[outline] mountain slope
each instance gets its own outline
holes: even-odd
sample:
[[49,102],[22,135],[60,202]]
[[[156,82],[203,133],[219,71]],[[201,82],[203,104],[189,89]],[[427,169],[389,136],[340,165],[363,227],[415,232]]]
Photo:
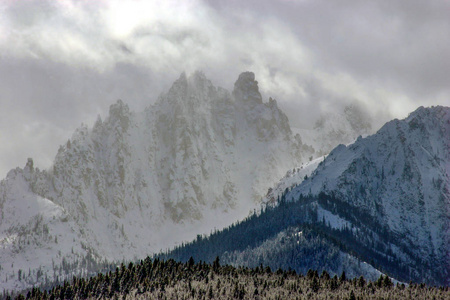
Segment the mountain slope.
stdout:
[[427,282],[433,284],[448,285],[449,271],[449,189],[450,109],[446,107],[418,108],[404,120],[395,120],[388,123],[375,134],[366,138],[359,138],[354,144],[347,146],[341,145],[334,149],[318,166],[311,176],[289,181],[289,175],[277,186],[287,186],[283,182],[291,182],[277,201],[278,205],[225,230],[169,252],[166,256],[185,260],[191,254],[197,259],[210,260],[218,254],[228,263],[256,266],[261,263],[269,265],[273,268],[284,267],[303,272],[309,268],[323,269],[337,274],[344,269],[357,277],[362,274],[369,278],[378,273],[373,267],[403,281]]
[[67,143],[59,149],[52,168],[42,171],[33,167],[33,161],[29,160],[25,168],[11,171],[0,186],[0,208],[2,212],[0,222],[0,279],[4,288],[17,289],[47,280],[62,279],[73,274],[87,274],[100,262],[136,259],[194,237],[199,233],[207,233],[216,228],[221,228],[247,216],[250,211],[259,207],[261,198],[270,186],[288,170],[302,162],[302,144],[291,132],[287,116],[278,108],[275,100],[263,103],[254,74],[249,72],[240,74],[232,93],[215,86],[202,73],[198,72],[188,77],[183,73],[167,93],[162,95],[156,103],[140,113],[133,112],[120,100],[110,107],[108,118],[103,121],[99,118],[92,129],[81,126]]
[[395,120],[388,123],[379,130],[377,134],[364,139],[359,139],[354,145],[337,147],[316,170],[313,175],[291,194],[292,199],[297,198],[299,193],[316,195],[321,192],[331,194],[368,215],[392,233],[398,240],[400,248],[412,249],[412,255],[430,264],[430,268],[448,280],[449,252],[450,184],[450,111],[448,107],[439,107],[425,108],[421,107],[404,120]]

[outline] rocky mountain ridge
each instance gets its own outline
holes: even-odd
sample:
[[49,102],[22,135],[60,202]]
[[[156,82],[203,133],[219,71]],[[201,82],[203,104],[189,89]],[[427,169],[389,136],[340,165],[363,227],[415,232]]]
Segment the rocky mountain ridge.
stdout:
[[[327,195],[338,201],[340,206],[347,206],[353,208],[370,220],[361,220],[365,227],[377,226],[387,233],[389,237],[379,235],[380,243],[385,243],[385,254],[391,262],[397,260],[411,268],[409,276],[413,280],[428,280],[433,283],[448,284],[450,260],[449,254],[450,232],[449,224],[450,214],[450,108],[441,106],[426,108],[420,107],[403,120],[396,119],[385,124],[377,133],[366,138],[360,138],[354,143],[347,146],[341,145],[335,148],[318,166],[313,173],[287,195],[287,199],[295,200],[301,197]],[[330,207],[319,207],[320,218],[336,218],[330,216]]]
[[136,259],[227,225],[246,216],[260,205],[261,198],[272,184],[294,165],[298,164],[311,153],[302,153],[302,143],[291,132],[288,119],[273,99],[263,103],[253,72],[245,72],[239,76],[232,93],[214,85],[199,71],[190,76],[182,74],[169,90],[143,112],[132,112],[122,100],[112,105],[104,121],[99,117],[92,129],[84,125],[77,129],[66,145],[60,147],[50,170],[38,170],[30,158],[25,168],[12,170],[0,184],[0,279],[3,288],[16,289],[42,282],[66,278],[74,273],[82,275],[94,270],[97,263]]

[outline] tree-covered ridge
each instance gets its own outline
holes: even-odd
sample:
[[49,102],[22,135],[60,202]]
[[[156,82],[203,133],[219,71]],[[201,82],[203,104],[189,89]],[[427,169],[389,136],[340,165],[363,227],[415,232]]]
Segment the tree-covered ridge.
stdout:
[[139,263],[126,265],[122,264],[113,271],[87,279],[77,278],[49,290],[41,290],[35,287],[26,294],[19,295],[15,299],[98,299],[102,298],[125,299],[412,299],[447,299],[450,295],[447,287],[430,287],[423,284],[419,285],[413,284],[406,286],[402,284],[394,285],[388,276],[382,276],[373,282],[362,277],[351,279],[346,278],[345,273],[332,277],[325,271],[320,274],[316,271],[309,270],[306,275],[299,275],[294,271],[278,270],[274,272],[268,267],[259,266],[255,268],[240,267],[236,268],[229,265],[221,265],[218,257],[211,265],[201,261],[196,264],[192,258],[184,263],[171,259],[167,261],[147,258]]
[[[237,266],[245,266],[253,268],[261,264],[269,266],[273,269],[291,269],[304,274],[310,269],[325,270],[333,275],[352,268],[352,277],[361,275],[368,276],[367,267],[372,270],[370,279],[375,280],[379,275],[378,270],[400,281],[441,285],[445,282],[441,272],[434,272],[440,268],[433,268],[419,257],[402,243],[402,237],[394,234],[387,228],[382,226],[362,209],[348,204],[335,196],[321,193],[316,197],[311,196],[305,197],[301,195],[294,201],[285,201],[287,189],[277,202],[277,207],[267,207],[259,213],[220,231],[214,232],[208,236],[198,236],[195,241],[179,246],[167,253],[161,254],[159,258],[187,261],[191,255],[196,260],[212,262],[217,255],[225,263]],[[338,217],[344,225],[340,227],[329,223],[321,215],[327,214]]]

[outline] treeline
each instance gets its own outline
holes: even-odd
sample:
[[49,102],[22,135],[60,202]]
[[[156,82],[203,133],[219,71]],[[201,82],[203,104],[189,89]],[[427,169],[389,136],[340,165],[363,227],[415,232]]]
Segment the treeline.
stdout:
[[[380,227],[375,219],[363,210],[354,207],[334,196],[320,193],[318,197],[307,197],[301,196],[295,201],[286,201],[287,189],[277,202],[278,206],[272,207],[267,206],[258,214],[254,214],[242,221],[220,231],[213,232],[208,236],[199,236],[192,242],[183,244],[168,252],[159,254],[160,259],[173,259],[184,262],[192,256],[197,260],[212,262],[216,256],[226,258],[226,262],[235,265],[240,265],[243,261],[233,261],[233,257],[244,251],[248,253],[270,239],[274,239],[280,232],[302,231],[308,234],[309,239],[302,242],[292,238],[287,240],[293,243],[292,247],[284,247],[287,252],[282,255],[272,255],[266,251],[264,255],[260,255],[258,264],[270,265],[276,268],[291,268],[300,273],[310,268],[316,268],[333,272],[333,261],[326,259],[336,255],[336,250],[348,253],[361,261],[366,261],[379,270],[395,278],[405,282],[426,282],[439,285],[446,281],[443,277],[442,264],[435,262],[432,267],[430,262],[416,256],[406,247],[401,237],[395,236],[386,228]],[[351,223],[353,228],[333,228],[325,219],[319,219],[317,210],[319,206]],[[393,244],[401,253],[396,253],[391,248]],[[305,262],[314,262],[314,266],[306,266]],[[256,266],[254,262],[246,265],[250,267]],[[314,246],[311,241],[320,241]]]
[[221,257],[224,252],[240,251],[258,246],[266,240],[271,238],[291,226],[314,223],[317,221],[317,212],[308,205],[317,200],[314,198],[303,198],[299,201],[293,202],[289,202],[285,200],[286,190],[277,202],[280,204],[275,207],[266,206],[259,214],[255,213],[242,221],[236,223],[220,231],[216,231],[207,236],[198,235],[196,239],[189,243],[184,243],[166,253],[162,253],[158,256],[163,259],[173,258],[173,259],[185,262],[192,256],[194,259],[212,262],[217,256]]
[[40,268],[36,270],[30,270],[29,268],[27,273],[22,269],[18,269],[17,272],[6,274],[5,277],[0,279],[0,299],[4,299],[9,294],[14,292],[3,288],[1,282],[8,283],[8,280],[13,280],[16,278],[26,284],[25,286],[38,286],[43,290],[48,290],[55,286],[60,286],[63,282],[72,280],[75,277],[81,277],[85,278],[95,276],[99,273],[104,273],[114,269],[118,263],[109,263],[105,260],[101,261],[96,260],[89,252],[86,256],[79,256],[75,259],[63,257],[61,264],[57,264],[52,261],[53,269],[49,270],[44,270]]
[[[118,266],[116,270],[87,279],[81,278],[75,278],[70,282],[65,281],[62,285],[54,287],[50,290],[33,289],[24,294],[19,295],[15,299],[121,299],[356,299],[448,299],[450,295],[447,287],[439,288],[413,284],[408,286],[401,284],[394,285],[388,276],[382,276],[374,282],[368,281],[362,277],[348,280],[344,272],[339,276],[332,277],[325,271],[320,274],[316,271],[309,270],[305,276],[297,274],[294,270],[278,270],[274,272],[268,267],[259,266],[255,268],[236,267],[221,265],[218,257],[211,265],[201,261],[197,263],[191,258],[185,263],[177,262],[172,259],[166,261],[157,259],[146,258],[138,263]],[[12,299],[7,294],[6,299]]]
[[[258,264],[270,265],[276,268],[292,268],[299,273],[311,268],[337,273],[341,271],[333,268],[333,262],[325,259],[335,255],[336,250],[350,254],[358,260],[367,262],[380,271],[402,281],[419,283],[424,282],[435,285],[441,285],[446,283],[446,263],[436,259],[426,260],[422,257],[415,255],[405,237],[397,236],[386,227],[382,227],[377,219],[364,210],[353,206],[333,194],[329,195],[321,193],[317,196],[300,196],[294,201],[287,201],[286,196],[290,191],[287,188],[277,201],[278,205],[273,207],[267,206],[260,212],[252,215],[220,231],[214,232],[207,236],[197,236],[196,240],[179,246],[165,253],[160,253],[158,257],[166,260],[171,258],[184,262],[192,256],[197,260],[212,262],[216,256],[226,259],[226,263],[240,265],[242,261],[233,261],[233,257],[239,256],[239,252],[249,253],[267,241],[273,239],[282,232],[302,231],[309,234],[310,241],[299,241],[292,238],[288,240],[294,243],[291,247],[283,247],[289,251],[275,256],[265,250],[265,255],[260,255]],[[352,227],[335,228],[324,219],[318,217],[318,208],[322,208],[349,222]],[[319,241],[316,251],[308,253],[310,249],[314,249],[313,240]],[[304,264],[313,261],[314,265],[308,266]],[[245,266],[252,267],[256,266],[254,262]],[[270,256],[271,260],[266,259]]]

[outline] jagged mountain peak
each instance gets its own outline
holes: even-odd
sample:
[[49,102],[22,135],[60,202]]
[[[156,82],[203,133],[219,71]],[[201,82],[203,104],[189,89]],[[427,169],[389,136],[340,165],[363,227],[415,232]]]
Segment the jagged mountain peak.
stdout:
[[[364,138],[358,138],[354,143],[347,146],[341,145],[332,150],[323,165],[319,166],[315,173],[322,173],[322,170],[329,169],[333,166],[337,156],[348,155],[349,157],[348,163],[356,160],[360,157],[366,157],[370,156],[374,162],[375,166],[381,168],[381,165],[388,162],[381,159],[384,156],[389,155],[389,163],[402,167],[408,161],[415,162],[414,155],[410,157],[411,153],[415,151],[415,155],[439,156],[448,154],[448,151],[444,151],[449,140],[448,137],[450,129],[449,121],[450,119],[450,108],[440,106],[427,108],[421,107],[414,111],[405,119],[401,120],[395,119],[387,123],[378,130],[376,134],[371,135]],[[400,156],[396,161],[391,158],[394,154]],[[348,167],[340,162],[340,169]],[[396,170],[392,170],[392,175],[397,175]],[[366,177],[372,174],[365,174]],[[319,188],[314,190],[318,192]],[[336,174],[340,174],[337,170]]]
[[[440,127],[447,126],[444,124],[438,124],[446,121],[450,123],[450,111],[448,107],[442,106],[434,106],[427,108],[421,106],[413,112],[409,114],[409,115],[406,119],[412,129],[416,129],[425,130],[424,126],[429,127],[429,130],[432,130],[432,128],[437,126]],[[450,132],[446,132],[446,136],[449,137],[447,140],[450,144]]]
[[30,172],[30,173],[34,171],[34,163],[32,158],[28,158],[27,161],[26,165],[24,169],[24,171],[29,172]]
[[208,83],[212,84],[211,82],[206,76],[203,71],[199,70],[195,70],[192,74],[191,73],[188,79],[189,81],[197,83]]
[[115,103],[110,106],[109,111],[109,115],[110,117],[115,116],[120,116],[125,115],[130,113],[129,106],[120,99],[118,99]]
[[109,113],[108,117],[106,121],[107,124],[111,124],[113,126],[119,126],[124,131],[128,130],[130,124],[130,120],[132,112],[130,110],[128,104],[124,103],[123,101],[119,99],[115,103],[111,105],[109,109]]
[[188,83],[188,87],[191,91],[192,94],[196,94],[199,96],[197,97],[206,98],[212,98],[216,97],[217,89],[202,71],[197,70],[193,73],[187,78]]
[[180,77],[175,81],[167,93],[164,93],[160,95],[158,102],[162,103],[165,102],[178,105],[185,106],[201,105],[202,106],[210,104],[211,101],[217,100],[217,98],[224,98],[224,96],[219,93],[217,89],[208,78],[207,79],[202,71],[197,71],[187,76],[185,72],[181,73]]
[[[9,265],[18,248],[30,244],[24,251],[33,263],[28,267],[36,272],[40,269],[51,278],[57,274],[62,279],[62,272],[53,271],[53,264],[39,251],[45,246],[39,243],[39,234],[21,234],[15,226],[13,213],[25,216],[22,224],[36,224],[31,220],[43,218],[41,225],[45,227],[45,239],[53,241],[48,246],[57,266],[65,259],[72,263],[93,252],[96,259],[107,261],[139,258],[194,237],[200,233],[208,233],[214,228],[220,228],[246,216],[260,205],[261,198],[270,186],[294,165],[300,164],[302,156],[298,141],[292,136],[287,118],[273,100],[263,104],[253,73],[243,73],[237,81],[235,93],[239,98],[235,100],[229,91],[216,87],[200,71],[189,75],[182,73],[167,93],[161,95],[158,101],[141,112],[131,112],[127,104],[120,100],[113,104],[103,122],[99,117],[92,129],[84,125],[77,129],[65,146],[60,147],[51,170],[29,172],[24,177],[22,168],[0,184],[0,208],[5,207],[5,217],[0,225],[0,244],[4,242],[6,246],[0,249],[0,265],[8,265],[7,274],[15,273],[27,263]],[[17,282],[17,274],[8,287],[22,286],[35,284],[37,279],[31,275],[28,281]],[[13,203],[19,198],[34,204],[41,209],[33,211],[25,205],[18,207]],[[46,211],[47,206],[54,212],[55,218]],[[70,244],[82,245],[72,250]]]
[[438,105],[436,106],[427,107],[421,106],[419,107],[415,110],[409,114],[407,120],[412,117],[419,116],[430,116],[434,115],[442,117],[447,114],[449,113],[449,108],[445,106]]
[[259,92],[258,83],[255,79],[255,73],[246,71],[240,74],[237,80],[234,85],[233,95],[236,100],[242,101],[250,103],[261,104],[262,102],[262,97]]
[[[209,101],[214,100],[218,97],[225,99],[231,99],[230,95],[228,91],[222,88],[216,88],[212,83],[205,75],[202,71],[196,71],[189,75],[187,75],[184,71],[174,83],[167,93],[160,95],[160,101],[173,100],[182,101],[186,103],[200,98],[203,101]],[[234,85],[234,89],[232,93],[234,100],[244,103],[249,103],[254,105],[263,103],[262,97],[259,91],[258,83],[255,79],[255,73],[246,71],[240,74]],[[268,107],[277,107],[277,102],[270,97]]]

